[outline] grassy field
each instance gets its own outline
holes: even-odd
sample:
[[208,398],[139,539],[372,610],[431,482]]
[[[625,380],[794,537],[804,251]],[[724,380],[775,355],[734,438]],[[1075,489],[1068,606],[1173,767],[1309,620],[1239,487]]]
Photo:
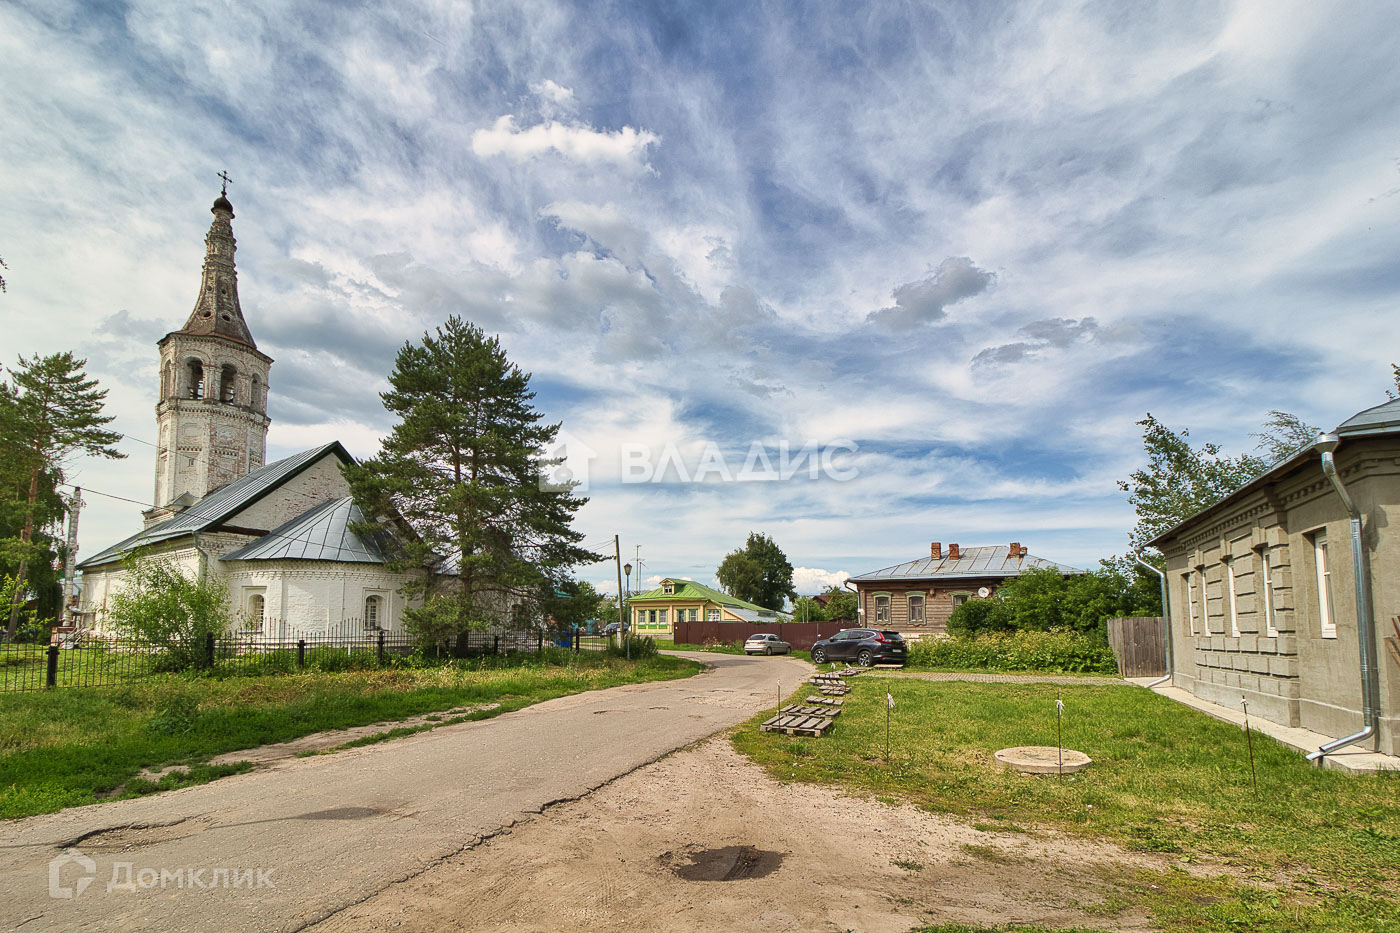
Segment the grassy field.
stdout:
[[[121,786],[123,797],[207,781],[240,769],[205,765],[209,758],[230,751],[294,739],[315,732],[399,719],[460,706],[499,703],[497,708],[469,716],[482,719],[558,696],[630,683],[686,677],[700,670],[694,663],[666,656],[631,663],[600,653],[547,649],[543,658],[533,655],[492,656],[428,667],[238,677],[155,675],[127,685],[101,688],[74,688],[0,696],[0,818],[14,818],[92,803]],[[177,764],[186,766],[156,784],[134,779],[141,770]]]
[[[856,679],[840,720],[826,738],[804,739],[757,732],[754,721],[734,735],[734,744],[779,779],[837,785],[971,819],[978,828],[1031,834],[1048,827],[1085,837],[1110,840],[1132,850],[1160,852],[1181,863],[1210,862],[1234,866],[1247,881],[1198,879],[1184,871],[1134,872],[1113,879],[1123,893],[1122,907],[1141,905],[1167,930],[1400,930],[1400,773],[1356,775],[1311,767],[1300,754],[1256,733],[1253,740],[1259,793],[1252,792],[1246,736],[1239,730],[1144,690],[1123,686],[1033,685],[946,683],[865,677]],[[1056,698],[1065,702],[1064,746],[1088,753],[1095,764],[1076,775],[1029,778],[995,768],[992,754],[1003,746],[1056,744]],[[885,690],[894,695],[890,760],[885,759]]]

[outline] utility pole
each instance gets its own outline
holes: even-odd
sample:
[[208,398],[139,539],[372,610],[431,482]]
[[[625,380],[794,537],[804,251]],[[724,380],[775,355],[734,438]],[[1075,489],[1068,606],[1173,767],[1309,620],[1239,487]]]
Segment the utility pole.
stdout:
[[619,634],[624,640],[627,659],[630,661],[630,639],[628,635],[628,620],[624,614],[624,602],[622,582],[622,564],[620,556],[620,536],[615,535],[615,561],[617,573],[619,621]]
[[68,515],[68,519],[65,562],[64,595],[61,603],[58,622],[61,626],[69,624],[72,617],[70,604],[76,600],[75,559],[78,548],[77,535],[79,512],[85,503],[81,496],[81,488],[75,486],[72,496],[62,496]]

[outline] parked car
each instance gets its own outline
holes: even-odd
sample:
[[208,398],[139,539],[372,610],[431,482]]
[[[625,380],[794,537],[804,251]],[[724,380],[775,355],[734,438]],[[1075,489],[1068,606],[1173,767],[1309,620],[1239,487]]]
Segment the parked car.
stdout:
[[791,653],[793,645],[781,639],[778,635],[769,633],[752,635],[745,641],[744,650],[746,654],[762,654],[766,655]]
[[618,622],[613,622],[607,624],[602,630],[601,634],[605,636],[611,636],[617,634],[620,626]]
[[867,667],[876,664],[896,664],[902,666],[906,661],[907,645],[898,631],[871,629],[846,629],[831,637],[815,642],[811,650],[812,661],[819,664],[829,661],[853,661],[858,665]]

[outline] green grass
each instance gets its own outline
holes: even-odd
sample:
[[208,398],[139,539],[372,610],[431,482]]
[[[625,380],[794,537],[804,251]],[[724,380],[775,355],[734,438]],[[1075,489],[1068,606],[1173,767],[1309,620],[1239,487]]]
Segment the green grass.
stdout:
[[[1236,868],[1247,881],[1202,880],[1185,872],[1133,872],[1115,880],[1169,930],[1400,930],[1400,774],[1357,775],[1315,768],[1300,754],[1256,733],[1253,739],[1260,791],[1253,794],[1244,732],[1147,691],[1126,686],[1024,685],[858,678],[834,729],[818,741],[757,732],[758,718],[735,734],[734,745],[781,780],[835,785],[968,818],[984,828],[1011,831],[1051,827],[1076,835],[1113,841],[1131,850],[1162,853],[1181,863],[1216,861]],[[1055,699],[1065,700],[1064,746],[1086,752],[1095,763],[1075,775],[1028,777],[996,768],[992,754],[1003,746],[1056,744]],[[894,695],[890,760],[885,760],[885,690]]]
[[[206,765],[209,758],[231,751],[290,740],[315,732],[401,719],[464,705],[501,704],[470,718],[486,718],[558,696],[630,683],[688,677],[700,668],[690,661],[663,657],[628,663],[600,652],[546,651],[543,658],[532,655],[493,656],[427,667],[235,677],[156,675],[119,687],[62,689],[0,696],[0,818],[15,818],[93,803],[120,787],[124,797],[213,779],[229,771]],[[165,786],[134,780],[140,771],[178,764],[185,766],[183,776],[168,779]]]

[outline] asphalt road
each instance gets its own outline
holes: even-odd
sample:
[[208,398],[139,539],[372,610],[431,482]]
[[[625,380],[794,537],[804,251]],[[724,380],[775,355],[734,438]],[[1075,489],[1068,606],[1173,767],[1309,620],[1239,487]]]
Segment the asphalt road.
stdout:
[[0,825],[0,928],[21,930],[290,931],[317,922],[559,801],[577,799],[622,775],[776,704],[779,681],[789,694],[812,669],[796,659],[686,654],[715,668],[683,681],[632,685],[561,698],[488,720],[445,727],[396,741],[291,762],[276,770],[245,774],[164,794],[79,808]]

